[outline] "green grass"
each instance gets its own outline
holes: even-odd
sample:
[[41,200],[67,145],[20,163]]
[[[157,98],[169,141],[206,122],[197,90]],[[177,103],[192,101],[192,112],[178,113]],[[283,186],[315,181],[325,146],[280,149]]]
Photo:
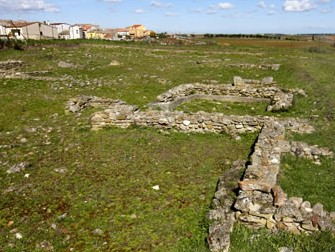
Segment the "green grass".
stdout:
[[[38,44],[24,51],[9,50],[0,52],[2,60],[23,60],[26,64],[18,71],[49,71],[48,77],[62,78],[54,81],[0,79],[0,194],[0,251],[42,251],[41,245],[53,247],[55,251],[69,251],[72,247],[76,251],[209,251],[205,242],[208,226],[206,216],[219,178],[232,161],[239,159],[246,160],[257,135],[243,135],[241,140],[237,141],[226,135],[208,134],[186,134],[134,127],[130,129],[109,128],[98,132],[89,131],[89,118],[94,109],[88,109],[79,116],[64,114],[65,103],[70,98],[81,94],[120,99],[145,109],[147,103],[155,101],[156,96],[180,84],[213,80],[222,83],[230,83],[235,75],[253,79],[273,76],[280,87],[305,89],[309,96],[305,98],[299,97],[291,110],[279,115],[309,118],[318,131],[308,136],[290,135],[286,137],[335,149],[334,131],[335,127],[331,106],[335,100],[333,89],[335,84],[333,72],[335,59],[334,52],[329,48],[323,53],[314,53],[304,49],[292,49],[278,48],[261,50],[253,47],[189,46],[165,46],[136,43],[122,43],[78,41],[74,43],[65,42]],[[326,196],[333,194],[334,162],[325,159],[322,166],[316,167],[304,160],[294,160],[286,157],[282,182],[290,195],[302,195],[313,202],[320,201],[328,210],[334,210],[334,199]],[[305,237],[296,237],[285,234],[271,235],[265,232],[251,231],[236,225],[232,238],[232,251],[270,251],[284,244],[293,244],[298,251],[317,251],[320,242],[324,242],[323,250],[331,252],[331,235],[326,233]],[[181,109],[191,112],[202,110],[236,114],[264,114],[265,104],[233,104],[204,101],[195,101],[188,104],[182,104]],[[229,57],[231,63],[257,63],[262,62],[283,64],[278,72],[267,70],[248,70],[222,66]],[[6,170],[22,161],[31,164],[26,170],[16,174],[7,174]],[[301,180],[294,175],[295,169],[287,166],[297,167],[305,176],[300,185],[295,185]],[[58,68],[59,61],[70,62],[76,68]],[[121,66],[109,66],[112,60],[120,61]],[[251,54],[242,55],[235,52],[263,53],[263,56]],[[319,173],[317,181],[311,180],[317,168]],[[15,233],[22,233],[23,239],[15,239]],[[158,184],[161,190],[151,189]],[[303,190],[312,187],[314,191]]]
[[266,112],[266,110],[268,103],[264,102],[243,103],[233,102],[205,101],[207,100],[196,100],[191,102],[180,105],[175,109],[187,112],[194,112],[201,111],[221,113],[229,115],[266,115],[270,116],[275,115],[270,112]]
[[261,251],[259,252],[277,251],[281,248],[289,248],[296,252],[313,252],[324,251],[331,252],[335,250],[334,235],[330,232],[319,233],[315,233],[310,235],[302,234],[304,235],[295,235],[285,232],[272,233],[268,230],[264,229],[256,230],[251,230],[246,227],[239,224],[235,224],[233,233],[232,234],[231,247],[230,252],[238,252]]
[[282,159],[281,174],[279,179],[282,187],[289,197],[295,196],[300,197],[311,202],[313,205],[321,201],[327,211],[335,211],[335,196],[331,192],[335,190],[335,181],[334,160],[329,158],[322,159],[321,165],[314,164],[311,160],[299,159],[290,155],[285,155]]

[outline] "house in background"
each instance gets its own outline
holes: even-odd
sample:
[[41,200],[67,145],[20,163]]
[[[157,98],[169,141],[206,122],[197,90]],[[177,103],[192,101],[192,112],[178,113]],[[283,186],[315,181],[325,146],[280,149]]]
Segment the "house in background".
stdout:
[[81,27],[77,25],[72,25],[74,26],[70,26],[69,33],[70,39],[83,39],[84,37],[84,33],[82,27]]
[[0,22],[0,36],[4,36],[8,35],[6,34],[6,30],[5,26],[3,26]]
[[142,38],[146,35],[144,35],[146,30],[145,26],[138,24],[134,24],[136,25],[133,25],[129,27],[127,27],[128,32],[131,37],[137,39]]
[[86,38],[89,39],[104,39],[105,35],[101,30],[91,30],[93,31],[88,31],[86,34]]
[[45,22],[10,22],[6,27],[6,33],[9,37],[21,40],[26,39],[40,40],[43,39],[58,39],[58,35],[57,28],[54,27],[49,25]]
[[70,39],[70,26],[72,25],[65,23],[53,23],[50,25],[57,28],[58,35],[59,33],[59,38],[62,39]]
[[71,39],[70,34],[70,30],[65,30],[59,33],[59,39],[62,39],[67,40]]
[[120,28],[116,29],[115,29],[113,37],[113,40],[125,40],[129,39],[130,35],[128,29]]
[[100,29],[99,25],[85,24],[76,24],[76,26],[78,26],[82,28],[83,32],[83,36],[85,36],[82,38],[87,39],[88,37],[88,33],[94,31],[98,30]]
[[0,24],[0,40],[7,40],[8,38],[7,34],[6,33],[6,28]]

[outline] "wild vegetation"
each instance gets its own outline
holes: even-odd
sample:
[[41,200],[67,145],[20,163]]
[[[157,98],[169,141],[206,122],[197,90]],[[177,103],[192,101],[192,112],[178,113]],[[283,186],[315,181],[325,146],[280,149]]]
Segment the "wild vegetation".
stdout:
[[[220,38],[206,45],[177,45],[173,46],[143,43],[89,42],[55,42],[28,44],[23,51],[11,49],[0,51],[1,60],[22,60],[24,65],[15,72],[28,72],[40,71],[43,78],[22,78],[17,74],[4,74],[0,80],[0,251],[208,251],[206,240],[208,225],[206,217],[219,178],[232,162],[239,159],[247,161],[257,134],[242,135],[240,141],[226,134],[186,134],[135,127],[128,129],[110,128],[96,132],[90,131],[89,118],[94,109],[86,109],[80,116],[64,113],[66,100],[78,95],[92,95],[124,100],[145,110],[149,102],[155,101],[156,96],[177,85],[196,82],[211,83],[231,83],[235,75],[255,80],[272,75],[279,86],[285,88],[303,88],[308,97],[297,97],[293,109],[275,116],[287,116],[307,118],[317,131],[310,135],[290,135],[286,137],[331,148],[335,152],[335,77],[333,73],[335,66],[335,52],[332,46],[318,42],[280,41],[266,42],[254,39],[248,45],[248,40],[226,39]],[[307,161],[285,156],[280,177],[281,185],[290,196],[300,196],[314,203],[321,202],[328,211],[335,211],[335,165],[333,159],[325,159],[320,166]],[[289,247],[297,251],[335,251],[335,235],[326,232],[307,236],[298,236],[286,233],[273,234],[265,230],[253,231],[236,223],[232,238],[231,251],[275,251],[282,247]],[[203,101],[193,101],[178,108],[191,113],[198,110],[211,111],[233,114],[256,114],[269,115],[264,104],[234,104]],[[226,63],[281,64],[279,71],[225,67]],[[21,172],[8,172],[21,166]]]

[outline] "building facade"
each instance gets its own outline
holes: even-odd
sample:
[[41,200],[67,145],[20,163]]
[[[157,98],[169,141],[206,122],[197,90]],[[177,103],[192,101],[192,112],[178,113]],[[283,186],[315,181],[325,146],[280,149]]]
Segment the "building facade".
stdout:
[[69,33],[70,39],[83,39],[84,37],[84,35],[82,27],[81,27],[77,25],[73,25],[75,26],[70,26],[70,30]]
[[127,27],[128,32],[131,37],[136,39],[137,38],[143,38],[145,36],[145,32],[146,30],[145,26],[137,24],[135,25],[133,25],[129,27]]
[[6,34],[10,37],[21,40],[26,39],[40,40],[43,39],[58,39],[58,35],[57,28],[56,28],[45,23],[38,22],[28,23],[17,23],[13,22],[11,25],[6,27]]
[[57,28],[57,31],[60,39],[70,39],[70,26],[72,25],[65,23],[53,23],[50,25]]

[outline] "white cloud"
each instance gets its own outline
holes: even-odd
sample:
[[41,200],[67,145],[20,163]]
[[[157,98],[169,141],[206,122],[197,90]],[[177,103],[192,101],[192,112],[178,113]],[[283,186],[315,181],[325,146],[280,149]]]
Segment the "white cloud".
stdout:
[[266,5],[264,1],[259,1],[257,6],[260,8],[265,9],[266,7]]
[[137,14],[141,14],[145,12],[145,10],[143,9],[136,9],[134,12]]
[[226,2],[222,3],[219,3],[218,6],[219,9],[230,9],[234,7],[233,4]]
[[156,8],[170,8],[172,7],[172,3],[167,3],[167,4],[157,1],[151,1],[150,6]]
[[223,3],[219,3],[215,5],[210,5],[207,10],[206,13],[210,15],[213,15],[219,13],[217,12],[221,10],[225,10],[229,9],[234,8],[234,5],[230,3],[226,2],[221,2]]
[[17,11],[25,11],[30,12],[39,11],[54,12],[58,12],[59,10],[57,7],[51,4],[47,3],[43,0],[0,0],[0,12],[10,11],[8,12]]
[[284,5],[283,3],[283,8],[285,11],[298,12],[302,12],[311,10],[317,7],[316,6],[311,0],[285,0]]
[[114,3],[121,2],[124,0],[102,0],[105,2],[111,2]]

